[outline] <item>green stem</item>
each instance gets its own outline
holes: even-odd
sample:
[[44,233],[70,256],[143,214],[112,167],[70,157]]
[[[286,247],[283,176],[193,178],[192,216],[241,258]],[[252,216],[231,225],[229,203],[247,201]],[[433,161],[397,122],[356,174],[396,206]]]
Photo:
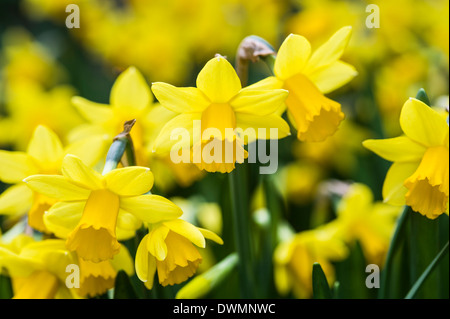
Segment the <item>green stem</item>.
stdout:
[[397,226],[393,235],[386,258],[385,265],[382,274],[382,283],[380,289],[379,298],[383,299],[387,298],[387,294],[388,288],[387,286],[390,280],[390,277],[392,270],[393,257],[398,250],[400,246],[401,240],[404,238],[408,217],[411,212],[409,206],[405,206],[403,211],[401,215],[398,220]]
[[230,192],[232,208],[232,214],[233,228],[236,248],[239,258],[239,271],[241,286],[241,297],[247,299],[254,298],[254,283],[253,252],[251,240],[250,220],[247,197],[246,187],[243,168],[240,164],[232,172],[228,174],[229,180]]
[[406,296],[405,299],[410,299],[414,298],[417,293],[422,286],[423,284],[433,271],[442,259],[442,258],[448,254],[449,250],[449,242],[446,243],[446,244],[441,250],[438,254],[425,270],[415,283],[411,289]]

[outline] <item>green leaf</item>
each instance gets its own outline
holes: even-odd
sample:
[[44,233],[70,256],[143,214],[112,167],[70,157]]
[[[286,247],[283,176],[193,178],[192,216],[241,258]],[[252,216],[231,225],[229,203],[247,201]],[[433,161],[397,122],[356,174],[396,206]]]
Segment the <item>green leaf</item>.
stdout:
[[313,265],[312,279],[313,289],[313,293],[314,299],[331,299],[332,297],[328,282],[326,277],[320,264],[316,262]]
[[382,281],[381,286],[379,292],[379,298],[383,299],[387,297],[388,288],[393,270],[393,262],[394,256],[399,250],[401,246],[402,241],[405,237],[406,225],[407,225],[408,217],[411,213],[409,206],[405,206],[403,211],[397,222],[397,225],[390,244],[386,259],[384,268],[381,275]]
[[[438,220],[431,220],[424,216],[416,212],[411,212],[409,220],[411,231],[409,242],[410,240],[410,259],[411,275],[410,284],[411,284],[417,281],[420,276],[438,253],[440,248],[439,246],[438,237],[439,229]],[[428,298],[434,299],[439,297],[439,279],[437,273],[433,273],[424,285],[417,296],[419,299]]]
[[442,258],[448,254],[449,250],[449,242],[447,242],[447,243],[429,265],[415,283],[411,289],[406,296],[405,299],[411,299],[415,297],[418,291],[419,291],[423,284],[439,263],[442,259]]
[[128,275],[122,270],[120,270],[116,276],[114,292],[113,299],[137,299],[137,295],[133,288]]
[[11,299],[13,296],[13,292],[12,285],[10,277],[2,274],[0,274],[0,299]]

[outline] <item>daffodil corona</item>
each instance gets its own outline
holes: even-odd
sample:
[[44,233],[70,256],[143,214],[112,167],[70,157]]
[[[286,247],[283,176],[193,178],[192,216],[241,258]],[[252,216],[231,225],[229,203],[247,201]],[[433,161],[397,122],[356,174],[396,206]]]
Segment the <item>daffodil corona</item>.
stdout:
[[10,151],[0,150],[0,180],[13,185],[0,196],[0,214],[16,216],[28,212],[28,222],[31,227],[42,232],[49,232],[43,222],[43,218],[44,212],[48,209],[57,201],[37,192],[33,192],[21,181],[30,175],[41,174],[55,175],[60,174],[62,160],[65,155],[70,153],[79,156],[88,164],[93,164],[93,158],[96,158],[98,153],[96,146],[100,139],[95,138],[71,144],[64,148],[60,139],[54,132],[45,126],[39,125],[34,131],[26,152]]
[[385,201],[394,205],[408,205],[414,210],[431,219],[435,219],[444,212],[448,214],[449,210],[449,127],[446,120],[449,114],[441,114],[417,99],[411,98],[403,106],[400,117],[400,124],[404,134],[398,137],[381,140],[365,140],[363,145],[385,159],[393,162],[385,178],[383,189],[383,196]]

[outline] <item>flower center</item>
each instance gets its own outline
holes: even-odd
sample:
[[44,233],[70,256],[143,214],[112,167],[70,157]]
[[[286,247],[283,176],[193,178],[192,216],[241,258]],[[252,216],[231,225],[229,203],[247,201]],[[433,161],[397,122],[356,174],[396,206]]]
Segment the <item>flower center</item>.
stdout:
[[421,213],[429,218],[433,219],[437,217],[441,214],[446,211],[449,198],[449,151],[446,147],[441,146],[437,147],[432,147],[427,149],[417,170],[406,180],[404,184],[408,191],[406,195],[406,204],[410,206],[413,210]]
[[231,107],[228,103],[213,103],[207,108],[202,112],[201,121],[202,141],[207,141],[213,138],[221,140],[225,140],[226,139],[230,141],[234,141],[234,130],[236,127],[236,118],[235,113]]

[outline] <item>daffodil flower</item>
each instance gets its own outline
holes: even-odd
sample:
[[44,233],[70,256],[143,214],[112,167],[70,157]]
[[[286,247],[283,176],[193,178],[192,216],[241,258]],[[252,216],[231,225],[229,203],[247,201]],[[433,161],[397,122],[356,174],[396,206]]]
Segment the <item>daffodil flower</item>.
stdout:
[[67,265],[75,263],[76,257],[65,249],[63,241],[58,239],[49,239],[41,241],[35,241],[29,236],[21,234],[16,237],[9,245],[0,245],[0,264],[8,270],[8,273],[12,280],[14,294],[13,298],[18,299],[39,299],[72,298],[77,296],[66,287],[65,280],[68,274],[65,272]]
[[363,184],[356,183],[351,185],[337,207],[337,218],[329,223],[337,228],[336,236],[339,236],[345,242],[350,244],[357,240],[360,242],[365,256],[368,262],[380,265],[384,263],[384,258],[388,250],[392,234],[395,226],[395,222],[400,213],[400,208],[380,202],[374,202],[373,195],[369,187]]
[[354,67],[340,60],[350,38],[351,32],[351,27],[344,27],[336,32],[330,39],[311,54],[311,45],[305,37],[299,35],[291,34],[285,39],[278,51],[274,65],[274,75],[250,86],[254,88],[283,88],[289,91],[289,95],[285,103],[289,120],[297,130],[297,136],[300,141],[319,142],[334,134],[344,117],[340,104],[324,96],[326,94],[348,83],[357,73]]
[[[178,114],[163,127],[154,144],[154,151],[159,152],[169,152],[177,141],[171,140],[171,135],[178,130],[185,129],[189,132],[190,138],[185,141],[193,150],[194,162],[202,169],[212,172],[229,172],[233,170],[236,162],[241,163],[247,155],[241,144],[259,139],[271,139],[270,133],[266,132],[266,136],[258,136],[258,129],[278,128],[278,139],[289,135],[289,125],[275,112],[287,97],[287,90],[256,90],[242,89],[240,80],[230,63],[223,57],[218,56],[208,61],[198,75],[196,83],[197,87],[178,88],[166,83],[159,82],[152,84],[152,91],[163,106]],[[196,154],[202,153],[208,143],[214,143],[222,152],[221,158],[208,162],[201,157],[198,161],[195,160]],[[254,133],[247,136],[248,140],[244,141],[232,134],[227,134],[227,131],[235,132],[238,127],[244,131],[250,128],[254,129]],[[233,151],[233,158],[226,157],[225,150],[231,145]],[[198,133],[194,128],[195,121],[201,121],[201,128]],[[216,130],[221,134],[208,134],[212,128]]]
[[331,261],[337,261],[345,259],[348,254],[348,249],[345,244],[340,238],[336,236],[336,227],[327,224],[318,228],[301,232],[294,235],[290,238],[283,241],[277,246],[274,252],[274,276],[276,287],[280,294],[287,295],[291,289],[298,298],[309,298],[312,294],[312,269],[314,262],[319,262],[323,269],[330,284],[334,281],[334,268]]
[[95,138],[71,144],[64,148],[58,136],[52,130],[39,124],[34,131],[26,152],[10,151],[0,150],[0,180],[11,185],[0,197],[0,214],[15,216],[28,212],[28,221],[30,226],[40,231],[44,232],[48,231],[43,223],[43,213],[56,202],[54,200],[36,192],[32,192],[22,181],[26,177],[37,174],[60,174],[62,160],[66,154],[70,153],[80,156],[87,164],[92,164],[98,153],[98,149],[96,145],[100,140]]
[[60,201],[46,213],[44,220],[47,227],[55,233],[58,237],[67,238],[66,243],[68,250],[77,252],[78,256],[88,261],[98,262],[110,259],[119,252],[120,246],[118,239],[130,238],[141,225],[140,221],[152,223],[178,218],[182,213],[181,209],[168,200],[158,195],[141,195],[148,192],[153,184],[153,175],[147,167],[128,167],[115,169],[103,175],[86,166],[80,159],[72,155],[67,155],[62,164],[62,176],[40,175],[34,175],[24,179],[28,186],[35,191]]
[[122,130],[124,122],[135,119],[136,121],[130,134],[135,152],[137,165],[152,167],[155,174],[155,184],[162,189],[168,189],[175,179],[179,184],[188,185],[200,177],[200,171],[191,165],[187,166],[182,164],[176,165],[163,157],[153,156],[152,151],[153,143],[163,125],[177,114],[154,102],[150,88],[142,74],[134,67],[129,67],[118,76],[111,89],[109,104],[96,103],[79,96],[72,97],[72,102],[76,108],[89,123],[76,127],[69,135],[69,140],[74,141],[84,140],[104,136],[108,137],[99,146],[103,151],[98,160],[105,155],[111,140]]
[[152,289],[154,282],[154,275],[157,270],[160,285],[164,286],[178,284],[193,276],[202,260],[202,258],[196,247],[205,248],[205,238],[211,239],[217,243],[223,244],[222,239],[212,232],[208,230],[197,227],[181,219],[176,219],[152,225],[150,232],[141,240],[137,250],[135,264],[137,277],[144,282],[147,289]]
[[449,127],[444,116],[417,99],[411,98],[403,106],[400,117],[400,125],[404,134],[398,137],[380,140],[367,140],[363,142],[364,146],[385,159],[393,162],[386,176],[383,187],[383,196],[385,201],[394,205],[408,205],[415,211],[431,219],[435,219],[443,213],[449,213]]

